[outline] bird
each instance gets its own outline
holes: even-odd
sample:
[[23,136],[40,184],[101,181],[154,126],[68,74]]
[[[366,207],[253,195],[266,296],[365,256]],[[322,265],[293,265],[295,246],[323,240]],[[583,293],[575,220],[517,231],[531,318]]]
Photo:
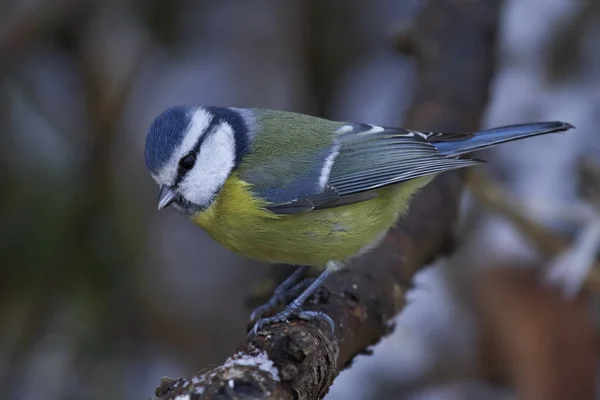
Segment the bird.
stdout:
[[[572,129],[572,124],[558,121],[526,123],[492,128],[469,133],[420,131],[362,123],[336,121],[289,111],[258,108],[176,105],[161,112],[149,126],[145,144],[145,164],[152,178],[159,187],[158,210],[172,206],[206,231],[210,237],[229,250],[255,260],[298,266],[296,270],[276,288],[271,299],[253,312],[251,318],[257,320],[251,332],[256,333],[269,324],[288,321],[292,318],[323,319],[334,329],[332,318],[320,312],[301,310],[304,303],[330,275],[344,268],[350,260],[374,248],[407,210],[413,195],[440,173],[483,164],[482,160],[470,157],[469,153],[507,142]],[[282,301],[290,290],[300,293],[279,312],[265,319],[264,314]],[[306,287],[299,287],[309,267],[321,269],[320,275]]]

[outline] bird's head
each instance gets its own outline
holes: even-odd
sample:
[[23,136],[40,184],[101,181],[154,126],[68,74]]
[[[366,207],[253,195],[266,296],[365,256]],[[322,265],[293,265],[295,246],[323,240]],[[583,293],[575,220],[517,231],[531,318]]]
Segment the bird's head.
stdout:
[[160,187],[158,202],[158,210],[174,205],[177,209],[190,215],[208,208],[213,202],[227,179],[239,164],[243,156],[248,150],[248,119],[241,110],[221,107],[199,107],[177,106],[163,111],[153,122],[146,137],[145,154],[145,163],[152,177]]

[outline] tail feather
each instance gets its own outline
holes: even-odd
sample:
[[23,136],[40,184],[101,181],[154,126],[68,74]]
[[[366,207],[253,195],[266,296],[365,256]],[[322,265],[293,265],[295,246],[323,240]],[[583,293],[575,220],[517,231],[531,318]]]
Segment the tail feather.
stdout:
[[444,141],[444,135],[438,137],[435,143],[431,143],[444,155],[455,156],[491,147],[503,143],[530,137],[569,130],[575,127],[570,124],[558,121],[553,122],[547,122],[533,123],[514,125],[500,127],[479,131],[462,140],[457,140],[448,136],[449,141]]

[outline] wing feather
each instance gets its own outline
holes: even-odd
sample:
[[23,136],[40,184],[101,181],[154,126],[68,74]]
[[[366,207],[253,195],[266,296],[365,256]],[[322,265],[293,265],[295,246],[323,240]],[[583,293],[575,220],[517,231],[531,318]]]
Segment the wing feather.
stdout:
[[343,126],[334,141],[337,153],[333,161],[325,189],[314,194],[294,197],[286,201],[279,201],[268,208],[273,212],[281,214],[289,214],[339,206],[370,199],[377,196],[376,190],[386,186],[428,175],[479,164],[479,160],[463,159],[442,155],[427,139],[428,134],[394,128],[380,127],[364,124],[348,124]]
[[368,125],[362,124],[358,126],[359,132],[353,131],[341,139],[341,145],[339,153],[335,160],[328,183],[336,189],[341,197],[379,188],[404,181],[436,173],[478,164],[480,161],[443,156],[427,139],[426,134],[393,128],[381,128],[380,132],[363,134],[364,131],[374,130]]
[[332,207],[368,200],[378,196],[378,189],[420,177],[479,164],[479,160],[459,158],[461,154],[511,140],[546,133],[570,129],[570,125],[558,122],[501,127],[474,133],[447,133],[421,132],[357,123],[341,123],[289,112],[266,110],[259,112],[250,110],[243,115],[250,127],[251,149],[237,171],[241,179],[250,184],[256,195],[264,199],[270,204],[269,209],[277,214],[291,214]]

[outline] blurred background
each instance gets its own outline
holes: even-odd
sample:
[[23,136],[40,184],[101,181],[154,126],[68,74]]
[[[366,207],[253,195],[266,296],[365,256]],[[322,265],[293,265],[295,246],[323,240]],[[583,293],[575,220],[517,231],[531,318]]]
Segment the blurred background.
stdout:
[[[156,212],[157,189],[144,167],[143,148],[147,128],[157,114],[173,104],[220,105],[285,109],[343,120],[402,126],[415,81],[414,62],[396,50],[392,38],[396,29],[412,23],[424,0],[329,0],[325,1],[237,0],[0,0],[0,353],[0,397],[7,399],[141,399],[150,397],[162,376],[187,376],[204,367],[221,363],[244,338],[249,315],[248,300],[270,273],[269,268],[227,252],[175,211]],[[577,126],[576,134],[546,136],[503,146],[481,156],[491,161],[485,166],[514,196],[556,210],[579,206],[578,167],[582,156],[595,156],[600,148],[600,4],[596,0],[506,0],[501,12],[496,74],[483,126],[490,126],[538,120],[565,120]],[[397,330],[374,348],[373,356],[362,356],[336,380],[327,399],[426,399],[505,398],[507,390],[475,379],[441,383],[422,378],[443,365],[468,365],[476,355],[474,319],[447,288],[445,275],[451,260],[444,260],[423,270],[409,296],[410,304],[398,318]],[[539,256],[508,219],[489,211],[467,191],[465,195],[460,252],[474,263],[514,258],[535,261]],[[536,220],[569,235],[576,229],[541,211]],[[396,390],[380,391],[392,381]]]

